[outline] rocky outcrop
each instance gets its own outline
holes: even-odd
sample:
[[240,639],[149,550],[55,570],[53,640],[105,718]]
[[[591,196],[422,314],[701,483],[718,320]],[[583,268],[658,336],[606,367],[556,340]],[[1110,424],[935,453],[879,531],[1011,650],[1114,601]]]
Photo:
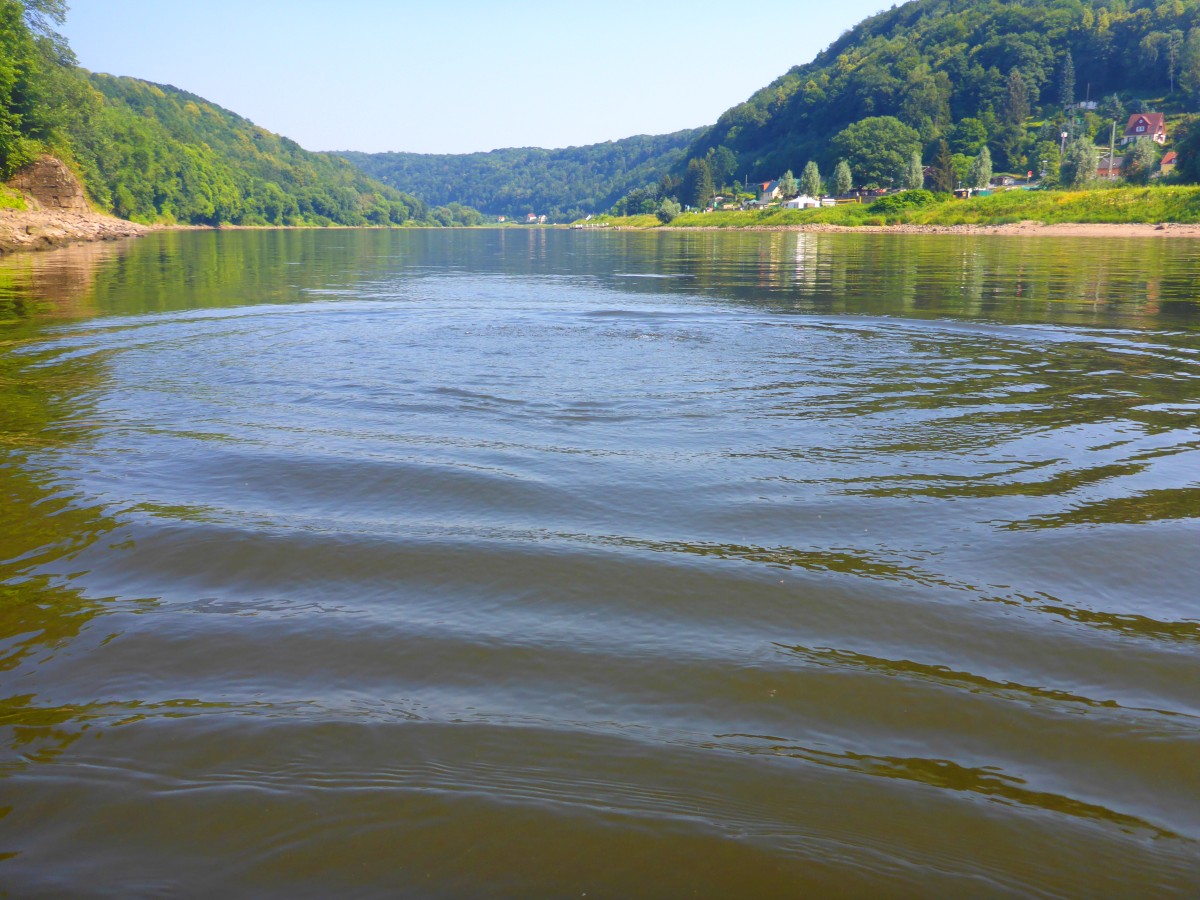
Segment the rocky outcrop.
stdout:
[[11,179],[8,186],[25,194],[27,210],[0,209],[0,254],[14,251],[47,249],[71,243],[121,239],[140,235],[150,230],[143,226],[92,211],[79,181],[62,162],[50,156],[42,156]]
[[85,214],[91,211],[83,187],[71,171],[60,160],[48,155],[43,155],[17,173],[9,182],[10,186],[30,197],[43,209]]
[[47,210],[24,211],[0,209],[0,253],[28,250],[43,250],[77,242],[108,241],[139,236],[151,230],[144,226],[111,217],[93,213],[84,214]]

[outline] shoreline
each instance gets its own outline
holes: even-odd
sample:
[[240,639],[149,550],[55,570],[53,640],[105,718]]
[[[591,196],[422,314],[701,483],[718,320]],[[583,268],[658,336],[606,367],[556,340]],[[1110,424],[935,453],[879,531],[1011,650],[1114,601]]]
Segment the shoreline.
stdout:
[[913,224],[848,226],[823,223],[776,225],[716,226],[661,226],[654,228],[638,228],[634,226],[610,226],[615,230],[665,231],[684,232],[700,231],[707,232],[732,231],[838,233],[1027,236],[1113,238],[1151,237],[1166,238],[1200,238],[1200,224],[1166,223],[1058,223],[1046,224],[1034,221],[992,225],[979,224],[942,226]]
[[[1061,223],[1045,224],[1034,221],[1004,224],[938,225],[905,224],[853,226],[825,223],[768,225],[696,226],[661,225],[652,227],[613,225],[587,231],[661,232],[762,232],[898,234],[968,236],[1126,238],[1181,238],[1200,239],[1200,224],[1166,223]],[[170,225],[162,224],[147,226],[95,212],[82,213],[42,209],[22,210],[0,209],[0,255],[48,250],[80,243],[123,240],[163,231],[280,230],[329,230],[308,226]],[[513,229],[506,225],[482,225],[465,230]],[[337,229],[386,230],[380,226],[341,226]],[[570,225],[539,226],[555,230],[572,230]]]
[[73,244],[102,241],[115,241],[144,235],[156,229],[97,213],[70,212],[63,210],[35,209],[20,210],[0,209],[0,256],[21,252],[48,250]]

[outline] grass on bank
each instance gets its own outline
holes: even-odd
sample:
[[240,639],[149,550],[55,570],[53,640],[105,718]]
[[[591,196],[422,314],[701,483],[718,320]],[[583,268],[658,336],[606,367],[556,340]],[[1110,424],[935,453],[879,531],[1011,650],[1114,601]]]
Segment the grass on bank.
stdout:
[[8,209],[23,210],[28,209],[23,194],[0,183],[0,209]]
[[[745,211],[715,211],[711,213],[684,213],[671,222],[670,227],[748,228],[824,224],[854,227],[906,224],[940,226],[967,225],[999,225],[1030,221],[1046,224],[1075,223],[1200,223],[1200,186],[1121,187],[1078,191],[1012,191],[964,200],[952,200],[883,211],[871,204],[853,204],[805,210],[774,209]],[[604,216],[594,218],[591,223],[633,228],[656,228],[662,225],[654,215],[620,217]]]

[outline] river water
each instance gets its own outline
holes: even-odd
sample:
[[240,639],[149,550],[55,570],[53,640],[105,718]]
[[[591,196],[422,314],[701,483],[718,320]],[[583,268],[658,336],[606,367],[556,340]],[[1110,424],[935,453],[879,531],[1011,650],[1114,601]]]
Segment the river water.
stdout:
[[0,261],[0,888],[15,896],[496,897],[1066,896],[1195,895],[1200,875],[1200,243],[1187,240],[874,235],[593,233],[511,230],[164,233],[123,246],[91,246]]

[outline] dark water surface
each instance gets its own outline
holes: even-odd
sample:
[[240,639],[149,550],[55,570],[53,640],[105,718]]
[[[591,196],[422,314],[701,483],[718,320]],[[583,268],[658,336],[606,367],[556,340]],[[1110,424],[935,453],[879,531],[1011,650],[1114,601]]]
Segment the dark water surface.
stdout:
[[0,261],[0,891],[16,896],[528,897],[1053,896],[1196,895],[1200,870],[1200,243],[1189,241],[854,235],[510,232],[297,232],[173,234]]

